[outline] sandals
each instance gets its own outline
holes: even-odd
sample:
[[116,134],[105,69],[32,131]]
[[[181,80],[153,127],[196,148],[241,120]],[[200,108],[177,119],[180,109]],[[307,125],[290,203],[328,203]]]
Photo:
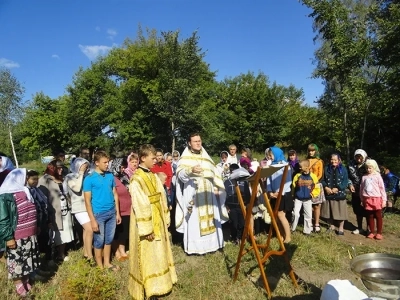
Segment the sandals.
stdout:
[[318,225],[316,225],[318,224],[314,225],[314,231],[315,233],[319,233],[321,230],[319,223]]
[[116,257],[117,261],[122,262],[123,262],[129,259],[129,256],[119,256],[117,259]]

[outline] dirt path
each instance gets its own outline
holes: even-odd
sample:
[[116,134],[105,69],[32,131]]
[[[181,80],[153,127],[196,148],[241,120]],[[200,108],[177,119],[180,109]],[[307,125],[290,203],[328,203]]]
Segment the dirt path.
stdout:
[[[386,248],[400,249],[400,245],[399,240],[400,236],[400,232],[396,232],[389,229],[385,227],[385,220],[388,220],[388,218],[398,217],[393,215],[384,217],[383,222],[383,234],[384,238],[381,242],[373,239],[369,239],[364,235],[359,234],[357,235],[352,234],[353,227],[357,224],[356,219],[351,207],[349,205],[348,210],[348,214],[349,218],[345,225],[345,235],[338,237],[343,241],[347,243],[352,246],[358,246],[362,245],[373,246],[382,246]],[[366,221],[364,221],[363,225],[365,230],[366,225]]]
[[[396,226],[388,226],[385,229],[385,220],[386,224],[400,222],[399,215],[395,215],[385,216],[383,220],[383,235],[384,239],[380,241],[366,238],[366,236],[361,234],[355,235],[351,233],[354,224],[356,224],[356,218],[350,206],[348,208],[349,219],[345,225],[345,236],[337,236],[336,238],[349,245],[349,247],[354,246],[356,250],[359,246],[380,247],[385,248],[386,251],[397,251],[400,247],[399,239],[400,237],[400,231],[395,230]],[[299,266],[294,266],[296,274],[306,283],[312,283],[310,287],[311,290],[316,289],[315,295],[317,296],[322,290],[325,285],[329,280],[336,279],[348,280],[367,294],[370,292],[366,290],[361,281],[350,269],[350,257],[344,257],[342,267],[339,272],[316,271],[310,271],[309,269]],[[321,222],[325,228],[323,228],[321,234],[325,232],[327,225]],[[364,220],[364,226],[366,224]]]

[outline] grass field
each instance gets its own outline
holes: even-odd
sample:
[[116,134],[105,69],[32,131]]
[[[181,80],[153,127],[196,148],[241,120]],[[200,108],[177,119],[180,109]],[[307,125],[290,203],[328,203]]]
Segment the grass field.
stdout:
[[[273,299],[319,299],[323,286],[331,279],[348,279],[361,289],[361,284],[350,270],[349,265],[350,259],[348,253],[350,246],[355,245],[358,253],[380,252],[400,254],[400,245],[396,246],[400,231],[400,215],[393,215],[385,218],[385,230],[388,241],[369,243],[364,243],[365,237],[346,234],[348,238],[344,240],[336,236],[323,233],[315,234],[311,237],[303,236],[300,231],[294,233],[292,242],[286,246],[292,265],[298,277],[299,287],[295,288],[287,274],[287,266],[282,257],[272,257],[266,265],[266,271],[269,283],[273,292]],[[242,260],[238,279],[235,283],[232,280],[237,258],[239,247],[228,242],[223,252],[218,252],[202,256],[186,256],[179,244],[173,246],[174,257],[178,275],[178,282],[174,287],[172,293],[162,298],[167,300],[184,299],[267,299],[259,277],[260,273],[254,255],[248,253]],[[35,284],[31,293],[32,299],[122,299],[130,299],[127,291],[128,273],[128,262],[114,262],[122,268],[116,273],[91,268],[83,262],[81,251],[70,251],[70,261],[63,263],[53,277],[46,283]],[[6,267],[2,263],[0,267],[1,276],[0,283],[3,288],[0,292],[0,299],[18,299],[14,292],[13,284],[6,279]],[[277,249],[277,240],[273,238],[271,247]],[[266,236],[262,235],[258,238],[260,242],[265,241]]]

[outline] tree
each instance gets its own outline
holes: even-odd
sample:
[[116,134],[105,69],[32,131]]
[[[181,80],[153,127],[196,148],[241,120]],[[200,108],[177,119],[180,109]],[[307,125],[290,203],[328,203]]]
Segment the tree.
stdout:
[[371,51],[371,40],[366,22],[371,1],[327,0],[304,0],[302,1],[314,11],[309,15],[314,18],[314,29],[317,33],[315,40],[320,42],[321,46],[316,52],[317,66],[313,76],[324,80],[325,88],[324,94],[318,101],[321,108],[329,112],[333,116],[332,120],[336,123],[335,114],[340,116],[342,120],[342,130],[344,138],[344,144],[349,158],[351,141],[355,139],[354,128],[351,124],[359,124],[362,119],[362,113],[368,111],[368,100],[365,86],[368,82],[365,74],[366,68]]
[[18,127],[22,138],[20,142],[23,147],[31,154],[29,158],[32,159],[37,158],[37,154],[41,155],[44,152],[51,152],[52,149],[58,149],[68,145],[67,121],[65,117],[67,97],[65,96],[53,100],[42,92],[41,92],[34,95],[32,102],[26,107],[24,116]]
[[283,141],[287,115],[284,108],[293,101],[301,101],[303,94],[302,90],[298,90],[293,86],[289,87],[285,87],[274,82],[270,85],[269,78],[263,73],[256,74],[249,72],[232,78],[227,78],[221,83],[221,89],[219,97],[221,98],[219,105],[220,109],[220,121],[223,125],[225,131],[220,134],[226,135],[225,139],[241,146],[251,147],[259,151],[278,142]]
[[5,68],[1,68],[0,71],[0,125],[8,131],[12,150],[16,166],[18,167],[18,161],[15,150],[14,146],[13,137],[12,133],[14,125],[18,122],[22,114],[23,109],[22,104],[22,98],[24,94],[24,89],[17,79],[13,75],[10,70]]

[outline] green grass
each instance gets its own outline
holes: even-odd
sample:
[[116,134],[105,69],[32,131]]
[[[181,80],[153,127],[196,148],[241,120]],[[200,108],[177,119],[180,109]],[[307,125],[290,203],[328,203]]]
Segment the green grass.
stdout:
[[[374,243],[351,243],[336,236],[323,233],[305,236],[299,230],[293,234],[291,243],[286,246],[293,267],[299,279],[299,287],[295,288],[288,274],[288,269],[283,257],[272,256],[265,266],[266,272],[274,299],[319,299],[323,287],[329,279],[348,279],[361,289],[361,285],[350,269],[350,260],[348,252],[351,246],[355,244],[358,254],[377,252],[400,254],[400,248],[388,248],[385,244],[385,240]],[[238,299],[266,299],[266,294],[260,279],[260,271],[254,256],[252,252],[244,256],[242,260],[237,281],[232,280],[238,254],[239,247],[228,242],[223,251],[203,256],[187,256],[179,245],[173,245],[173,253],[178,276],[178,282],[174,287],[172,292],[162,299],[172,300],[185,299]],[[128,262],[113,262],[122,268],[119,272],[114,273],[91,268],[82,261],[82,251],[72,251],[70,255],[71,260],[62,264],[56,273],[48,283],[34,285],[32,293],[37,300],[74,299],[109,299],[124,300],[130,299],[127,286],[128,278]],[[12,282],[6,279],[6,269],[4,264],[0,264],[0,271],[3,275],[0,279],[0,284],[3,288],[0,292],[0,299],[17,300]],[[400,215],[389,215],[384,217],[384,232],[400,232]],[[277,239],[273,238],[271,244],[271,248],[278,249]],[[257,239],[259,243],[264,243],[266,239],[265,234]]]

